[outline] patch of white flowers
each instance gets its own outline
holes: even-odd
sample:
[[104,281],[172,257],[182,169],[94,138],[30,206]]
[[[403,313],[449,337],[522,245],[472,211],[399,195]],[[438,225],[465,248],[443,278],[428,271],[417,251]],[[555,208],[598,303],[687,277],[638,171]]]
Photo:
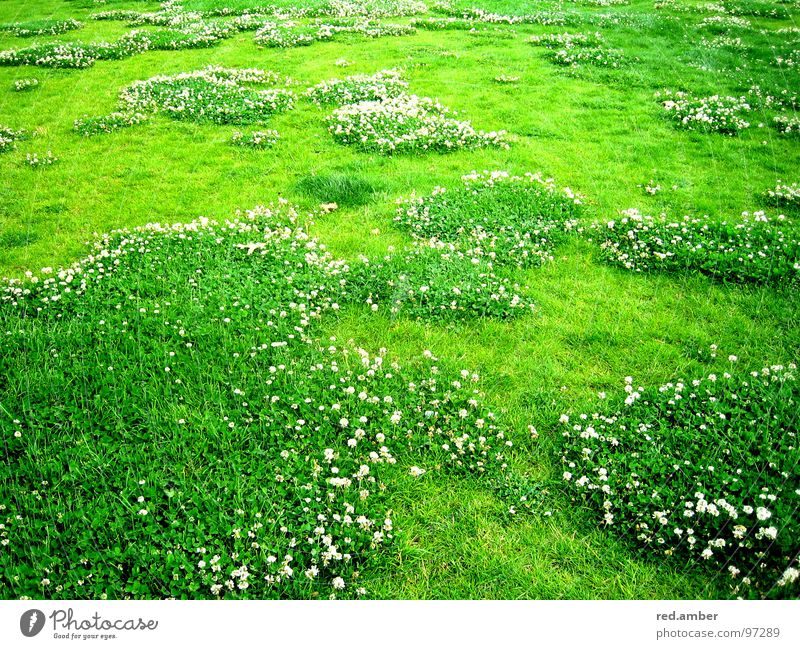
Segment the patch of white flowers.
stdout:
[[357,103],[363,101],[379,101],[400,96],[406,93],[409,84],[402,79],[399,70],[390,69],[380,71],[372,75],[361,74],[349,76],[344,79],[335,79],[322,82],[310,88],[303,95],[318,105],[341,105]]
[[793,50],[788,55],[782,56],[776,56],[775,62],[779,67],[783,67],[792,70],[797,68],[800,64],[800,50]]
[[410,24],[419,29],[423,29],[433,31],[456,30],[463,30],[468,31],[476,28],[479,23],[472,19],[449,16],[447,17],[437,17],[415,18],[411,20]]
[[176,28],[166,27],[153,30],[132,30],[112,42],[81,43],[77,42],[55,42],[35,44],[25,48],[15,49],[0,52],[0,65],[32,65],[55,68],[89,68],[99,60],[121,60],[147,51],[160,50],[178,50],[210,47],[233,35],[235,30],[208,23],[193,23]]
[[595,510],[598,522],[617,530],[649,552],[661,556],[677,556],[715,566],[720,573],[726,572],[736,593],[743,595],[797,597],[798,521],[794,514],[800,501],[800,484],[795,466],[798,458],[797,429],[793,423],[800,398],[795,364],[773,366],[738,376],[713,374],[691,381],[678,381],[655,388],[634,387],[632,379],[626,379],[624,404],[615,412],[562,416],[564,481]]
[[504,276],[497,273],[488,258],[462,250],[458,244],[431,239],[430,241],[417,241],[408,249],[397,253],[393,250],[382,258],[370,259],[364,256],[360,257],[361,263],[350,270],[350,289],[352,298],[370,307],[371,311],[392,316],[403,316],[425,322],[479,318],[507,319],[531,313],[535,306],[523,297],[523,287]]
[[97,61],[123,59],[152,50],[178,50],[211,47],[236,34],[236,28],[218,23],[205,22],[195,15],[186,14],[186,20],[179,20],[174,17],[167,17],[163,20],[147,19],[145,14],[141,14],[137,23],[163,25],[154,30],[135,29],[110,42],[106,41],[92,43],[70,42],[36,43],[27,47],[0,52],[0,65],[34,65],[53,68],[88,68]]
[[708,132],[712,131],[730,135],[736,134],[751,126],[744,116],[751,111],[751,106],[746,97],[736,97],[715,95],[707,97],[695,97],[683,92],[672,92],[667,90],[655,94],[660,99],[663,107],[675,124],[682,128]]
[[86,116],[75,120],[73,127],[76,132],[83,136],[88,137],[104,133],[110,133],[125,128],[139,124],[146,120],[147,116],[141,113],[135,112],[114,112],[107,115],[95,117]]
[[[120,110],[106,115],[92,117],[86,116],[75,121],[74,128],[80,135],[89,136],[111,132],[139,124],[146,120],[149,114],[160,113],[174,118],[202,122],[247,124],[264,122],[274,113],[292,109],[296,96],[291,91],[280,88],[256,89],[250,84],[273,85],[280,83],[281,77],[275,73],[254,68],[237,69],[209,66],[201,70],[169,76],[162,75],[133,83],[120,93]],[[258,136],[259,144],[265,144],[272,135],[272,131],[263,131],[270,137]]]
[[140,12],[133,10],[108,10],[90,14],[90,18],[93,20],[102,21],[122,21],[129,22],[137,19],[141,16]]
[[800,205],[800,183],[793,183],[789,184],[778,181],[775,187],[766,191],[765,196],[771,204],[782,206],[796,206]]
[[387,36],[399,36],[413,34],[416,30],[412,25],[390,24],[362,19],[346,19],[337,21],[325,20],[319,20],[309,24],[303,24],[295,21],[273,22],[266,22],[258,30],[255,35],[256,44],[267,47],[276,48],[288,48],[302,46],[307,46],[319,41],[328,41],[340,34],[358,34],[371,38],[377,38]]
[[800,97],[797,92],[791,92],[788,88],[784,88],[779,91],[772,93],[767,91],[759,85],[753,85],[748,90],[747,95],[749,100],[754,107],[762,109],[788,111],[800,109]]
[[22,78],[14,81],[14,90],[18,92],[26,91],[31,90],[39,86],[39,80],[36,78]]
[[326,15],[336,17],[365,16],[378,18],[382,17],[409,16],[428,12],[427,4],[419,0],[331,0],[316,9],[298,8],[294,10],[296,14],[309,13],[316,15]]
[[684,271],[697,271],[728,281],[752,282],[790,285],[800,279],[800,239],[789,230],[782,230],[778,225],[786,220],[780,215],[774,222],[762,212],[745,213],[739,222],[731,222],[686,216],[676,221],[654,218],[632,209],[622,212],[620,218],[594,225],[600,242],[601,254],[606,261],[636,272],[656,270],[677,272]]
[[569,49],[553,50],[550,55],[550,59],[556,64],[576,68],[584,64],[600,67],[604,67],[617,68],[623,63],[624,59],[621,51],[602,48],[573,48]]
[[99,48],[75,43],[48,43],[24,48],[0,51],[0,65],[32,65],[56,68],[86,68],[92,66],[100,57]]
[[16,144],[17,142],[26,138],[28,133],[21,129],[13,129],[0,125],[0,153],[16,149]]
[[25,165],[33,168],[50,167],[60,160],[49,150],[42,154],[32,153],[26,154]]
[[37,20],[25,22],[8,23],[0,25],[0,32],[8,32],[20,37],[46,36],[62,34],[68,31],[79,29],[84,25],[78,21],[70,18],[62,20]]
[[541,46],[548,49],[547,56],[554,64],[576,68],[584,64],[600,67],[608,67],[617,68],[623,63],[624,59],[621,51],[608,48],[603,46],[604,39],[599,32],[589,33],[566,33],[558,33],[532,36],[528,41],[534,45]]
[[630,0],[571,0],[579,5],[599,7],[626,6],[630,4]]
[[558,188],[553,178],[545,178],[539,173],[530,173],[520,176],[497,170],[463,176],[463,186],[450,190],[437,186],[429,196],[421,197],[413,196],[399,203],[395,220],[410,229],[414,237],[421,241],[444,242],[458,247],[468,259],[486,261],[491,266],[511,266],[524,267],[537,266],[552,260],[555,246],[577,227],[577,217],[580,213],[581,197],[569,188]]
[[699,42],[702,47],[710,49],[723,49],[742,50],[747,48],[740,37],[734,37],[726,35],[717,35],[710,38],[702,37]]
[[716,15],[703,18],[700,22],[698,27],[702,28],[728,30],[734,29],[745,30],[751,29],[752,23],[748,20],[741,17],[729,15]]
[[470,122],[456,119],[456,114],[432,99],[415,95],[403,95],[380,101],[367,101],[345,105],[335,110],[326,120],[329,130],[337,142],[386,155],[397,153],[441,151],[489,147],[509,148],[504,139],[505,131],[484,132],[474,129]]
[[162,113],[174,118],[203,122],[244,124],[264,121],[275,113],[292,109],[296,98],[291,91],[279,88],[255,89],[246,84],[276,84],[280,78],[275,73],[254,69],[232,69],[210,66],[201,70],[169,76],[163,75],[136,82],[124,89],[120,96],[120,103],[126,113]]
[[276,144],[279,138],[279,132],[271,129],[267,130],[253,131],[249,133],[244,133],[240,131],[234,132],[231,139],[231,143],[237,146],[256,149],[263,149],[270,148]]
[[796,137],[800,136],[800,117],[787,115],[778,115],[773,118],[773,122],[776,130],[783,135]]
[[531,36],[528,41],[534,45],[545,47],[549,49],[572,49],[576,47],[596,47],[602,44],[604,40],[601,33],[597,32],[591,33],[578,33],[562,32]]
[[476,23],[486,23],[498,25],[508,25],[531,24],[554,26],[567,24],[567,14],[558,11],[548,10],[525,14],[506,15],[488,11],[478,7],[473,7],[464,9],[458,8],[447,2],[437,2],[436,11]]

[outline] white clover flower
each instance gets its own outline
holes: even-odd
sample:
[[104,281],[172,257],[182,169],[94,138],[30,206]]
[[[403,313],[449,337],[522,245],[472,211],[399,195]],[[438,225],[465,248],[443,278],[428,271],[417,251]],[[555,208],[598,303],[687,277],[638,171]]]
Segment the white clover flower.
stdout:
[[779,585],[783,586],[796,582],[800,576],[800,570],[794,567],[788,567],[784,572],[778,582]]
[[343,477],[332,477],[327,480],[332,486],[341,488],[345,488],[351,486],[352,482],[349,478]]
[[773,526],[766,528],[759,528],[759,534],[769,539],[774,540],[777,536],[779,530]]

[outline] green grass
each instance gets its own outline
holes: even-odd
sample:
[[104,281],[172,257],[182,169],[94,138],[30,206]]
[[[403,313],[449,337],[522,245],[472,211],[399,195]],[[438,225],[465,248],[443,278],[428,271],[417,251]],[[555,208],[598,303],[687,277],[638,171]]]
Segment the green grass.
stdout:
[[[411,243],[411,236],[394,222],[396,197],[460,185],[460,176],[473,170],[540,171],[586,196],[586,218],[616,219],[620,210],[635,207],[647,214],[735,219],[742,211],[776,213],[763,193],[778,183],[799,181],[800,143],[773,130],[770,109],[739,137],[676,130],[653,94],[662,89],[739,96],[758,83],[774,95],[787,88],[796,92],[796,72],[773,66],[771,46],[784,47],[784,37],[752,31],[731,32],[747,43],[746,53],[698,47],[700,14],[673,14],[638,0],[630,6],[597,10],[565,5],[585,17],[610,12],[634,16],[639,25],[497,26],[477,35],[452,29],[370,40],[352,35],[295,49],[258,49],[247,31],[207,49],[147,53],[78,70],[0,66],[0,125],[34,134],[0,159],[0,274],[21,278],[26,271],[69,264],[85,254],[93,234],[153,222],[186,222],[201,215],[219,219],[281,197],[308,209],[335,201],[339,209],[317,217],[310,229],[337,257],[354,261],[361,255],[378,256]],[[734,353],[745,368],[797,360],[800,350],[800,308],[795,294],[778,289],[719,283],[692,273],[638,275],[604,265],[593,244],[575,237],[557,247],[552,264],[513,273],[536,312],[513,320],[419,321],[351,305],[325,316],[315,332],[374,351],[384,347],[405,365],[428,348],[450,369],[469,368],[481,373],[483,390],[516,444],[508,462],[516,473],[551,485],[548,504],[554,514],[508,516],[508,504],[480,478],[428,475],[419,481],[398,473],[386,501],[402,540],[362,576],[371,596],[393,598],[710,598],[730,596],[725,586],[697,567],[654,560],[592,521],[592,515],[559,486],[558,416],[565,412],[593,412],[598,392],[618,390],[625,375],[646,386],[722,370],[722,359]],[[507,130],[510,150],[484,149],[443,154],[378,156],[336,144],[323,124],[330,111],[300,100],[294,110],[270,117],[266,125],[281,137],[267,152],[230,146],[234,127],[178,121],[159,116],[117,132],[84,139],[72,130],[75,119],[115,112],[119,90],[137,80],[201,69],[209,64],[270,69],[297,81],[296,92],[328,79],[398,67],[416,95],[434,97],[481,130]],[[130,30],[124,23],[90,20],[91,12],[108,9],[158,10],[155,2],[40,1],[0,1],[0,23],[73,18],[85,23],[81,29],[37,42],[111,41]],[[545,50],[526,42],[531,34],[601,30],[609,48],[622,50],[627,63],[620,71],[584,67],[570,72],[548,62]],[[158,428],[163,461],[186,463],[197,449]],[[541,3],[471,0],[457,5],[515,14],[540,10]],[[94,328],[73,319],[63,332],[64,355],[77,355]],[[187,10],[253,6],[249,0],[186,0]],[[199,385],[218,389],[225,381],[221,362],[206,384],[205,366],[189,372]],[[61,159],[50,168],[30,169],[24,155],[49,151]],[[751,18],[757,28],[797,25],[797,10],[792,11],[786,20]],[[187,469],[206,476],[195,484],[213,490],[207,476],[218,473],[200,458]],[[13,81],[34,76],[41,82],[33,92],[15,93]],[[0,32],[0,50],[28,45],[28,41]],[[173,412],[157,401],[151,409],[157,423]],[[93,304],[88,318],[106,317],[109,305]],[[75,483],[94,481],[94,473],[76,468]],[[206,322],[221,351],[231,342]],[[243,471],[248,463],[247,445],[234,449]],[[500,74],[521,77],[514,85],[492,82]],[[214,401],[194,400],[188,410],[198,413]],[[47,347],[26,350],[31,358],[47,358]],[[653,196],[642,188],[652,180],[663,188]],[[169,347],[159,342],[150,353],[155,358]],[[790,213],[787,226],[797,232],[797,215]],[[144,425],[137,444],[151,444]],[[0,391],[0,403],[9,410],[9,393]],[[535,424],[540,436],[532,440],[527,425]],[[342,57],[354,64],[344,69],[334,64]],[[707,354],[714,343],[720,359]]]
[[381,186],[361,175],[352,173],[344,173],[324,174],[311,174],[300,179],[296,185],[296,191],[308,199],[320,201],[320,203],[333,202],[342,207],[354,207],[369,204],[373,199],[373,195],[380,192]]

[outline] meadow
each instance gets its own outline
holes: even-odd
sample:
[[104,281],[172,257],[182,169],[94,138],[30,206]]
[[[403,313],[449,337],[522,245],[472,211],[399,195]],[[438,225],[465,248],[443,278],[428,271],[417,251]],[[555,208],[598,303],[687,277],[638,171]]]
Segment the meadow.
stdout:
[[800,596],[799,354],[800,348],[800,5],[795,1],[570,0],[566,1],[260,0],[0,0],[0,302],[0,596],[7,598],[209,598],[652,599],[793,598]]

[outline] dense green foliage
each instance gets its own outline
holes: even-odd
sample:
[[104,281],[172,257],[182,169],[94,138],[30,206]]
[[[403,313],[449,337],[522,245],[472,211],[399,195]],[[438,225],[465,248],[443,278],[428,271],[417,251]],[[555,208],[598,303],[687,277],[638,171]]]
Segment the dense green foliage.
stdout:
[[695,270],[726,281],[770,283],[786,287],[796,285],[800,277],[800,239],[797,234],[783,229],[782,224],[774,224],[761,212],[737,222],[718,221],[686,217],[679,221],[669,222],[642,215],[634,210],[623,214],[618,221],[613,220],[596,227],[604,259],[635,272],[654,270],[678,271]]
[[[796,362],[800,349],[798,278],[798,10],[796,4],[763,1],[581,0],[566,2],[367,0],[106,0],[0,1],[0,273],[10,276],[0,291],[0,595],[7,597],[265,597],[648,598],[797,597]],[[606,396],[626,375],[662,390],[628,387],[627,403]]]
[[621,410],[571,418],[564,415],[564,478],[594,506],[604,526],[618,528],[653,554],[713,565],[716,572],[727,573],[738,595],[762,597],[800,597],[800,574],[796,561],[798,522],[796,515],[800,494],[798,427],[800,391],[797,384],[796,366],[775,366],[748,374],[710,374],[702,379],[667,384],[657,389],[634,388],[631,376],[627,380],[625,401]]

